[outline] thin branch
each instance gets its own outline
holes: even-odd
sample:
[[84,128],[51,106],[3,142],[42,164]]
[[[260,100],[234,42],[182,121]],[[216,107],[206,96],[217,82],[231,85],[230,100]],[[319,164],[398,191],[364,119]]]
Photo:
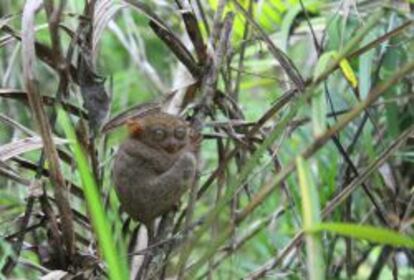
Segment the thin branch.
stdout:
[[41,2],[37,0],[31,0],[26,3],[23,11],[22,24],[23,28],[22,33],[22,51],[23,75],[28,95],[29,103],[32,110],[41,136],[43,141],[46,157],[50,165],[51,179],[54,186],[55,196],[62,221],[62,232],[64,237],[64,241],[69,260],[73,255],[75,250],[73,220],[68,197],[68,191],[66,186],[59,165],[59,159],[53,139],[49,122],[44,111],[43,104],[38,91],[36,80],[34,73],[35,58],[34,21],[35,12],[40,8]]

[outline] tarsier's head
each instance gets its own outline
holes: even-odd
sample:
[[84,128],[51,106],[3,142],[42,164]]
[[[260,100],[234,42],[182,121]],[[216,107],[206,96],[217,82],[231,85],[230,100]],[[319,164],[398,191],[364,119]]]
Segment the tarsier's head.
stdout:
[[161,149],[171,154],[177,153],[186,146],[190,138],[190,128],[187,122],[177,116],[172,115],[165,113],[155,113],[136,119],[127,120],[127,125],[130,136],[146,144],[147,145],[157,149]]

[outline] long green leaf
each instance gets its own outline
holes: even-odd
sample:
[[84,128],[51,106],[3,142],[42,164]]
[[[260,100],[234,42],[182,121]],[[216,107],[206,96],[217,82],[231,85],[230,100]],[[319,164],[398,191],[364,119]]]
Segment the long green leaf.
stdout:
[[313,226],[307,229],[308,232],[313,232],[328,231],[332,232],[349,237],[358,239],[362,239],[373,242],[398,247],[404,247],[414,249],[414,239],[401,234],[395,231],[389,229],[370,226],[353,224],[347,223],[321,223],[321,224]]
[[119,260],[123,259],[118,255],[115,247],[115,243],[111,235],[110,227],[105,215],[97,185],[93,177],[86,157],[82,148],[77,140],[75,132],[69,118],[64,110],[59,109],[58,120],[71,144],[71,149],[74,155],[75,159],[81,179],[82,185],[94,230],[98,238],[98,243],[108,266],[110,279],[114,279],[119,280],[128,279],[126,265]]
[[[321,220],[320,213],[319,197],[311,176],[309,169],[305,161],[301,156],[296,159],[297,170],[298,169],[299,184],[301,192],[302,208],[302,213],[304,228],[310,228],[320,223]],[[324,270],[323,249],[320,238],[319,232],[308,232],[305,237],[307,253],[307,270],[309,279],[324,279]]]

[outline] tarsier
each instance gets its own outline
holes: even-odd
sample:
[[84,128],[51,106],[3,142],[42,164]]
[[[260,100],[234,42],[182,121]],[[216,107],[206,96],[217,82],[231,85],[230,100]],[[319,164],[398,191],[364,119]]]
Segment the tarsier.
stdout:
[[149,230],[152,230],[152,224],[155,219],[173,209],[178,203],[181,197],[195,176],[196,164],[195,149],[199,140],[192,136],[192,131],[188,123],[178,117],[165,113],[153,113],[138,119],[127,120],[129,135],[119,148],[114,163],[114,182],[121,206],[132,218],[145,224]]

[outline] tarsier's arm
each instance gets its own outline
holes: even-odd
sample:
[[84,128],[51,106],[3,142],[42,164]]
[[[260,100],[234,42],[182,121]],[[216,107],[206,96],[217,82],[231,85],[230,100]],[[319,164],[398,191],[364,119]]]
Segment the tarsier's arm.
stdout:
[[163,173],[155,177],[148,180],[149,187],[151,191],[158,192],[173,191],[173,190],[181,188],[187,184],[193,179],[195,175],[196,165],[196,160],[194,154],[190,152],[186,152],[180,156],[170,169]]
[[[130,177],[139,178],[136,182],[146,186],[148,190],[155,191],[167,187],[171,189],[178,187],[180,187],[195,176],[196,160],[193,152],[187,151],[180,155],[176,161],[171,164],[169,160],[165,160],[162,154],[135,140],[128,140],[124,145],[125,156],[132,160],[126,165],[130,164],[130,171],[137,175]],[[149,172],[146,170],[153,170],[153,172]]]
[[138,161],[143,165],[147,165],[147,168],[151,168],[160,171],[164,171],[170,168],[170,164],[169,161],[165,160],[165,156],[158,151],[144,144],[137,140],[133,139],[129,139],[125,141],[124,146],[125,152],[130,156],[134,158]]

